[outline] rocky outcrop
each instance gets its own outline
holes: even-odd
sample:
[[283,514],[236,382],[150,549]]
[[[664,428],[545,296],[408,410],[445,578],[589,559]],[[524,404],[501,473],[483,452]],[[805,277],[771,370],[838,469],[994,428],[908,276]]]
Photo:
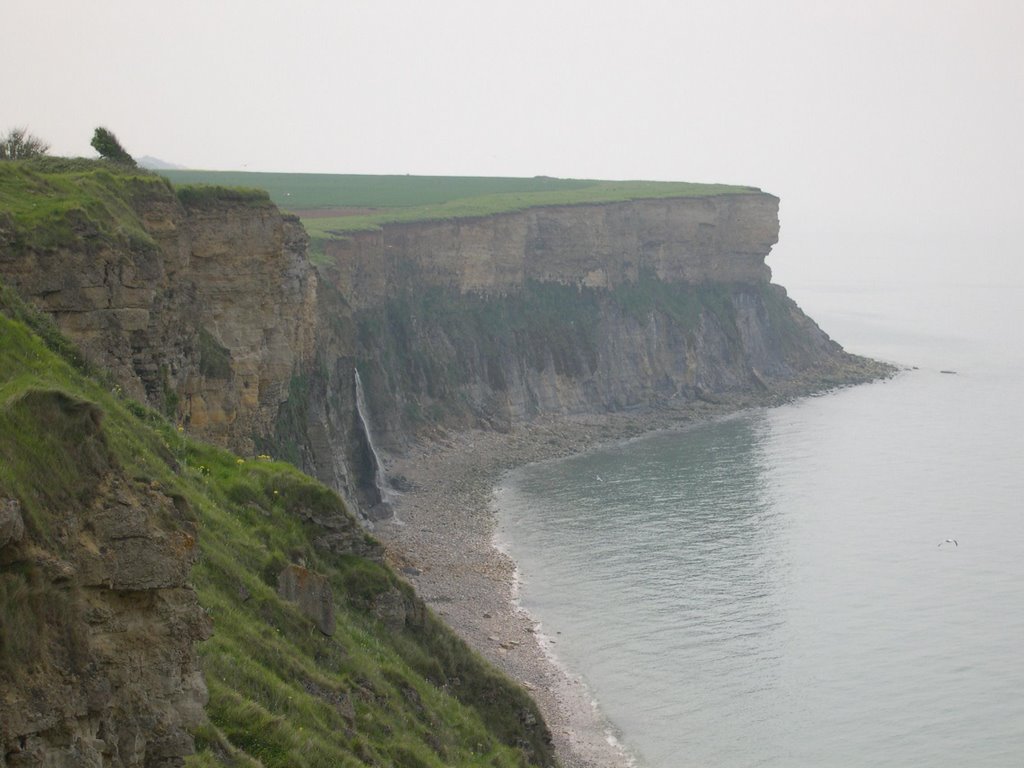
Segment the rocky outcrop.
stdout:
[[312,359],[316,317],[316,278],[306,256],[306,235],[297,219],[283,216],[267,199],[236,199],[211,195],[181,202],[158,178],[117,185],[114,178],[110,192],[118,204],[86,212],[73,208],[51,226],[66,233],[57,242],[40,244],[11,235],[7,247],[0,247],[0,278],[55,319],[59,327],[96,366],[108,370],[123,390],[182,423],[203,438],[251,455],[256,437],[270,433],[294,373]]
[[[126,477],[108,448],[102,428],[102,413],[93,405],[56,392],[36,391],[7,406],[18,410],[44,434],[54,435],[54,462],[66,469],[72,456],[77,476],[74,497],[55,497],[53,507],[35,512],[46,517],[0,545],[0,591],[3,620],[0,647],[0,765],[72,767],[85,766],[180,766],[193,749],[192,730],[205,720],[206,689],[196,654],[196,642],[210,635],[210,622],[189,585],[190,569],[197,555],[195,527],[185,500],[165,495],[158,486]],[[4,518],[11,519],[15,504],[3,501]]]
[[18,543],[24,535],[24,523],[21,513],[20,503],[14,499],[0,499],[0,549],[11,543]]
[[192,248],[188,280],[194,286],[196,321],[199,328],[199,368],[176,380],[176,392],[181,399],[179,411],[184,422],[203,437],[246,453],[253,452],[253,438],[269,434],[281,404],[288,399],[291,377],[312,362],[317,321],[316,278],[306,256],[307,236],[296,218],[282,217],[275,207],[220,204],[187,211],[185,240]]
[[277,590],[280,597],[296,604],[303,613],[310,618],[323,635],[332,636],[335,630],[335,621],[333,593],[328,581],[323,575],[315,573],[300,565],[290,564],[279,573],[277,579]]

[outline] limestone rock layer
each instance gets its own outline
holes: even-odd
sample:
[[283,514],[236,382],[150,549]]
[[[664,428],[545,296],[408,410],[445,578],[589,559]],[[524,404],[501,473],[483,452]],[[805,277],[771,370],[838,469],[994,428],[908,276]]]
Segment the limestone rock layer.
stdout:
[[[111,373],[119,387],[213,442],[252,454],[255,437],[270,432],[293,373],[312,357],[316,301],[316,277],[306,257],[306,234],[296,219],[284,216],[271,203],[204,201],[203,205],[185,206],[159,181],[143,186],[143,193],[124,195],[126,207],[113,222],[101,211],[90,220],[74,209],[65,216],[73,222],[63,240],[46,246],[0,247],[0,278],[49,314],[92,362]],[[128,225],[139,229],[125,235]]]
[[355,309],[367,308],[397,295],[413,274],[419,286],[452,289],[460,293],[508,294],[533,281],[609,289],[636,281],[645,271],[668,283],[766,282],[771,274],[763,260],[779,237],[778,199],[763,192],[698,198],[648,199],[604,204],[542,207],[487,217],[449,221],[386,225],[378,232],[353,233],[327,244],[334,280]]
[[48,312],[94,363],[111,371],[119,386],[175,419],[190,433],[249,455],[262,451],[290,460],[340,492],[355,507],[367,510],[382,501],[364,422],[355,411],[355,370],[365,383],[370,428],[382,448],[393,452],[433,428],[479,426],[504,429],[542,414],[598,413],[734,392],[783,389],[827,369],[829,381],[848,358],[771,281],[765,258],[779,235],[778,199],[762,192],[536,208],[485,217],[384,225],[379,231],[347,233],[323,244],[324,257],[315,269],[307,257],[308,239],[298,220],[281,214],[269,201],[228,194],[177,196],[164,183],[136,181],[111,227],[73,210],[60,225],[67,235],[56,243],[24,245],[13,220],[0,220],[0,278]]

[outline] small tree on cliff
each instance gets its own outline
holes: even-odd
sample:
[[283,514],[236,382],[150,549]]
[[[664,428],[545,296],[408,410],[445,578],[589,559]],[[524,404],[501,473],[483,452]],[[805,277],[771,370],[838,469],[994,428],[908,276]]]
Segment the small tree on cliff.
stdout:
[[97,127],[90,145],[104,158],[119,163],[136,167],[136,161],[123,148],[113,133],[104,127]]
[[46,154],[49,149],[48,144],[28,132],[27,128],[22,127],[12,129],[0,139],[0,160],[17,160],[41,156]]

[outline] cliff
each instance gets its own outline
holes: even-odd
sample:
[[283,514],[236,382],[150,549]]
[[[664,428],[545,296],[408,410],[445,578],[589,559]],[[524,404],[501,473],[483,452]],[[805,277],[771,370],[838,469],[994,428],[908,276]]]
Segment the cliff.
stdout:
[[411,288],[433,288],[495,296],[517,292],[531,282],[609,289],[636,282],[645,273],[668,283],[765,283],[771,274],[763,260],[778,237],[778,198],[761,193],[641,200],[596,205],[548,206],[475,219],[384,225],[379,231],[350,233],[325,245],[331,261],[331,277],[356,311],[396,298]]
[[0,278],[52,317],[89,360],[106,371],[130,395],[149,404],[213,442],[251,455],[255,437],[269,433],[281,403],[287,399],[290,376],[312,357],[317,281],[305,253],[306,237],[297,219],[284,217],[263,193],[228,191],[176,193],[160,178],[86,166],[71,173],[46,174],[19,167],[4,169],[12,214],[0,217]]
[[84,364],[74,354],[63,360],[21,323],[8,317],[32,318],[56,348],[70,351],[49,325],[28,311],[0,284],[0,765],[51,765],[174,766],[192,751],[193,731],[206,721],[207,691],[197,653],[197,642],[210,635],[210,621],[192,589],[191,571],[198,558],[198,520],[187,498],[161,483],[175,459],[144,425],[127,423],[125,410],[105,407],[113,397],[101,386],[85,382],[74,366]]
[[[15,170],[3,183],[22,190],[8,216],[0,216],[0,276],[55,319],[61,329],[129,394],[149,402],[196,436],[250,455],[260,451],[289,459],[367,510],[380,500],[367,427],[382,448],[394,452],[438,426],[508,428],[536,416],[649,407],[733,393],[784,394],[877,375],[835,345],[770,280],[765,258],[778,237],[778,199],[749,189],[729,194],[531,208],[477,218],[384,224],[379,230],[347,233],[327,241],[316,271],[307,259],[307,239],[298,220],[283,215],[258,191],[184,187],[175,192],[160,178],[83,168],[74,186],[62,175]],[[361,416],[355,402],[355,371],[366,385],[366,410]]]
[[512,768],[551,764],[550,734],[526,693],[485,665],[427,611],[421,600],[381,560],[381,547],[363,531],[337,495],[286,463],[242,458],[188,438],[184,432],[109,386],[49,323],[0,284],[0,766],[167,768],[191,765],[335,766],[340,765],[490,765]]
[[[0,765],[80,766],[84,765],[171,766],[192,752],[192,732],[204,722],[207,691],[197,656],[196,642],[210,635],[210,623],[190,585],[190,570],[197,556],[195,523],[181,499],[125,474],[102,429],[103,412],[91,402],[73,398],[58,390],[30,390],[5,406],[3,426],[34,433],[45,443],[47,466],[37,468],[48,483],[48,502],[28,497],[24,511],[20,500],[0,497],[0,516],[7,523],[8,535],[0,536],[0,593],[3,621],[0,643]],[[9,431],[0,447],[4,460],[20,465],[32,459],[11,454]],[[76,477],[61,475],[74,466]]]
[[[438,426],[507,429],[541,414],[599,413],[741,394],[781,396],[878,375],[866,362],[845,354],[771,280],[765,259],[779,235],[778,199],[766,193],[749,193],[537,208],[477,219],[383,225],[379,231],[349,233],[325,244],[325,264],[321,264],[321,292],[328,281],[345,304],[344,316],[354,329],[353,361],[367,387],[369,418],[378,441],[386,450],[401,451],[411,436]],[[369,466],[349,449],[351,466]],[[374,496],[364,482],[364,496]]]
[[[547,764],[551,737],[529,698],[467,652],[388,568],[349,510],[370,513],[383,497],[380,450],[398,452],[422,437],[471,426],[508,430],[541,414],[598,413],[736,396],[757,402],[878,376],[884,369],[844,353],[771,280],[764,260],[778,236],[778,199],[758,192],[534,208],[476,218],[391,224],[330,239],[315,270],[300,221],[281,214],[259,190],[174,188],[154,175],[81,160],[0,165],[0,280],[54,320],[44,323],[0,285],[0,356],[0,586],[4,591],[0,715],[5,764],[180,765],[196,737],[205,763],[338,764],[477,764],[481,748],[494,765]],[[342,498],[292,469],[256,452],[291,461],[341,494]],[[238,458],[192,438],[237,451]]]

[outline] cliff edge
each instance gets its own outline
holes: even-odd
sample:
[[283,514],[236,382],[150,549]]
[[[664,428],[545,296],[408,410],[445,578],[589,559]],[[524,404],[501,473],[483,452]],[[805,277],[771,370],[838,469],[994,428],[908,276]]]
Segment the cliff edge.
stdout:
[[213,442],[252,455],[255,437],[269,433],[293,373],[312,358],[316,302],[316,277],[306,257],[306,236],[298,220],[284,216],[261,191],[173,189],[160,177],[79,161],[6,164],[1,180],[6,211],[0,215],[0,278],[52,318],[90,361],[109,372],[124,391]]
[[[781,395],[870,378],[880,371],[844,353],[771,280],[765,259],[779,235],[778,198],[740,187],[732,193],[529,208],[480,217],[382,224],[378,230],[343,232],[324,243],[315,269],[308,257],[308,240],[299,220],[282,214],[260,190],[170,186],[164,179],[71,162],[72,168],[16,166],[4,170],[10,212],[0,216],[0,276],[41,309],[130,395],[142,399],[197,436],[248,455],[263,452],[286,458],[337,490],[356,508],[369,509],[381,500],[378,449],[394,452],[437,429],[481,427],[506,430],[542,414],[604,413],[743,392]],[[356,399],[357,370],[366,394],[362,411]]]
[[411,277],[420,290],[435,288],[470,294],[498,296],[521,291],[530,281],[610,290],[636,281],[646,274],[668,283],[766,283],[771,273],[763,260],[779,237],[778,199],[764,192],[541,207],[483,217],[448,221],[384,224],[378,231],[349,233],[325,244],[332,279],[357,311],[397,297],[410,288]]
[[[781,397],[878,376],[882,369],[845,353],[771,281],[765,259],[779,236],[778,198],[750,191],[730,194],[542,207],[471,219],[384,224],[377,231],[347,232],[324,245],[325,259],[320,263],[321,291],[334,290],[353,335],[351,359],[366,386],[368,419],[382,448],[400,453],[410,439],[436,429],[476,427],[507,430],[538,416],[617,412],[743,393]],[[349,452],[352,467],[372,464]]]

